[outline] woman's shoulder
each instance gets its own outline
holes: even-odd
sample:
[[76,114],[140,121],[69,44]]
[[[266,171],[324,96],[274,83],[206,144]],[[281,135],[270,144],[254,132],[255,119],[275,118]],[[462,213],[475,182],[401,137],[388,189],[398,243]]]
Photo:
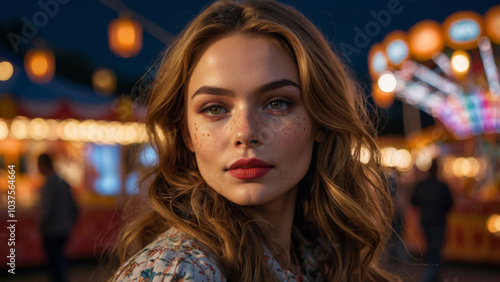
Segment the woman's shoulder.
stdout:
[[151,243],[126,262],[116,273],[112,281],[225,281],[225,278],[219,269],[216,262],[216,257],[211,253],[199,242],[175,228],[172,228],[159,236]]

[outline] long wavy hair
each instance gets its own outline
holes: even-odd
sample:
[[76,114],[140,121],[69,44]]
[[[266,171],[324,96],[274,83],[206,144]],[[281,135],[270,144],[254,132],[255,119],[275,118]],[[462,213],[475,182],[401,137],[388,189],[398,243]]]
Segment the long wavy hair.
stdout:
[[[144,179],[149,179],[146,208],[122,228],[116,250],[122,263],[170,227],[175,227],[203,243],[218,259],[219,266],[229,281],[276,281],[266,264],[262,246],[267,245],[265,226],[254,219],[241,207],[225,199],[206,184],[197,167],[195,156],[184,144],[182,134],[186,128],[186,107],[184,97],[189,77],[201,52],[216,39],[230,34],[252,34],[266,37],[291,55],[297,65],[304,104],[311,117],[324,133],[323,141],[315,143],[310,169],[299,185],[294,221],[294,225],[324,254],[318,260],[319,270],[327,281],[393,281],[398,279],[376,266],[389,232],[392,215],[392,204],[380,160],[380,153],[374,139],[375,131],[367,113],[363,94],[342,62],[316,27],[296,9],[273,1],[222,1],[211,4],[193,20],[166,51],[158,68],[157,76],[148,94],[149,106],[146,122],[150,140],[157,152],[158,163]],[[369,155],[369,161],[361,161],[362,154]]]

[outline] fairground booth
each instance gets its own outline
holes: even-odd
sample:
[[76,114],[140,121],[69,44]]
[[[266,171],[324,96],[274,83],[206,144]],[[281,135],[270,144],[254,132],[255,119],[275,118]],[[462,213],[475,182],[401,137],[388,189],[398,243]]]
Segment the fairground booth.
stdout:
[[[408,31],[397,30],[387,34],[383,41],[372,46],[368,57],[374,99],[380,107],[390,108],[395,98],[402,101],[406,138],[385,138],[380,140],[384,148],[384,162],[389,166],[393,167],[399,178],[399,190],[395,201],[404,215],[403,237],[410,251],[418,254],[424,249],[425,243],[419,226],[418,213],[408,202],[415,182],[425,177],[433,158],[438,158],[441,170],[440,177],[449,185],[456,203],[449,215],[443,256],[449,261],[500,265],[500,83],[499,79],[500,51],[500,6],[494,6],[483,15],[468,11],[462,11],[451,14],[442,22],[423,20],[414,24]],[[435,125],[420,129],[419,109],[434,118]]]
[[[46,259],[42,247],[42,237],[37,227],[39,212],[40,189],[45,179],[37,170],[37,157],[42,153],[48,153],[53,156],[55,171],[69,183],[80,210],[80,214],[67,247],[68,258],[73,259],[97,257],[108,250],[114,242],[120,218],[120,195],[136,194],[137,170],[149,166],[155,157],[152,149],[146,145],[147,138],[143,122],[144,107],[132,101],[128,95],[116,95],[116,76],[110,69],[98,68],[92,74],[92,86],[80,84],[55,74],[55,58],[51,50],[46,48],[36,48],[26,51],[24,60],[0,46],[0,191],[1,227],[4,231],[9,220],[15,220],[15,254],[16,268],[43,265]],[[132,56],[136,46],[123,47],[118,44],[116,53],[125,56]],[[9,254],[9,244],[0,244],[0,253]],[[8,182],[12,168],[15,172],[14,188]],[[1,268],[7,268],[7,256],[1,256],[0,261]],[[12,198],[7,199],[10,190],[16,191]]]

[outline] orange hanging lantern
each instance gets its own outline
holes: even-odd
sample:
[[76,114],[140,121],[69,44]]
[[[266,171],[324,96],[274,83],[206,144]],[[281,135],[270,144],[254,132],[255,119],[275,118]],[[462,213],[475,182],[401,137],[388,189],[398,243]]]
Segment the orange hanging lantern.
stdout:
[[125,58],[133,57],[137,55],[142,48],[142,28],[141,24],[137,21],[124,17],[119,18],[111,21],[108,27],[108,40],[109,46],[112,52],[116,55]]
[[24,57],[24,65],[26,73],[31,80],[36,83],[40,84],[44,84],[49,82],[53,77],[55,73],[55,59],[54,55],[52,51],[48,49],[32,49],[27,51]]

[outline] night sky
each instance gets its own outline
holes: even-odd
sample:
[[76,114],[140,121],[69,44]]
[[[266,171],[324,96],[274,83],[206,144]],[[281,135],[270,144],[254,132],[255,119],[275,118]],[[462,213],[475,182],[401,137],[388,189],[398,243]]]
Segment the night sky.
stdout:
[[[119,86],[117,95],[129,92],[131,88],[157,59],[168,40],[172,38],[198,13],[207,5],[210,1],[168,1],[154,0],[150,1],[126,0],[119,1],[109,0],[50,0],[30,1],[3,1],[0,10],[0,43],[21,58],[26,50],[35,46],[45,46],[55,51],[57,63],[57,74],[71,79],[79,83],[90,85],[90,75],[95,68],[102,67],[113,69],[118,77]],[[425,19],[432,19],[442,23],[445,18],[454,12],[462,10],[471,10],[483,15],[490,7],[500,4],[499,0],[443,0],[386,0],[368,1],[354,0],[350,1],[302,0],[281,0],[283,2],[294,6],[312,20],[329,40],[340,52],[363,84],[370,84],[367,67],[367,53],[372,44],[382,41],[385,35],[394,30],[407,31],[414,24]],[[127,12],[133,11],[132,17],[144,17],[160,30],[153,33],[163,36],[161,41],[145,30],[144,35],[143,48],[140,54],[133,58],[123,59],[112,54],[108,47],[107,28],[110,21],[118,17],[117,11]],[[382,10],[391,11],[390,18],[380,24],[378,33],[372,34],[363,45],[356,44],[354,38],[357,28],[363,31],[370,22],[377,22],[376,15],[380,14]],[[389,117],[383,130],[384,134],[401,134],[401,102],[396,102],[392,108],[381,114]],[[36,32],[29,38],[23,36],[22,28],[26,21],[32,23],[43,18],[44,12],[47,20],[43,26],[39,25]],[[10,31],[24,37],[25,41],[14,46],[7,35]]]

